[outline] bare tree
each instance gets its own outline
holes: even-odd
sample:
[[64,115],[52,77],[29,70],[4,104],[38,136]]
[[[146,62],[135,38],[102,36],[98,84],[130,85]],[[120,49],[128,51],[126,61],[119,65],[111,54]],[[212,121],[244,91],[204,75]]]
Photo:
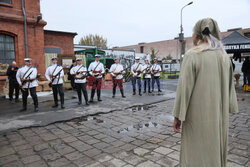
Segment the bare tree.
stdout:
[[107,39],[99,35],[95,34],[96,35],[90,34],[88,35],[87,35],[83,37],[80,39],[79,44],[91,46],[97,46],[97,48],[106,49],[107,49]]

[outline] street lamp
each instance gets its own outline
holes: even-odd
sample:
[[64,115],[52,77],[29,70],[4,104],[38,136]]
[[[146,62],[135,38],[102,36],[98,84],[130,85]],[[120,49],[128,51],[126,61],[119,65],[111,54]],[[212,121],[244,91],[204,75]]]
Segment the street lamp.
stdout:
[[[185,7],[190,5],[193,4],[193,1],[190,2],[181,8],[181,23],[180,28],[179,41],[181,45],[181,55],[185,53],[185,47],[183,45],[185,44],[184,37],[183,29],[182,22],[182,14],[183,10]],[[182,57],[180,57],[180,62],[182,59]]]

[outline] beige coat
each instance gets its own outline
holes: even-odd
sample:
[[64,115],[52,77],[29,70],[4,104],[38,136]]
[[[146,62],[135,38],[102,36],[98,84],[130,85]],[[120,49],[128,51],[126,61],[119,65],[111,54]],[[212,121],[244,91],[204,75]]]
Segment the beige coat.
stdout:
[[180,167],[226,167],[229,116],[229,112],[234,113],[238,112],[238,108],[237,101],[233,79],[232,68],[231,61],[227,55],[222,56],[222,52],[218,50],[210,51],[204,51],[205,45],[199,46],[191,49],[186,53],[181,67],[181,71],[177,89],[177,93],[174,111],[174,116],[183,121],[182,128],[181,146]]

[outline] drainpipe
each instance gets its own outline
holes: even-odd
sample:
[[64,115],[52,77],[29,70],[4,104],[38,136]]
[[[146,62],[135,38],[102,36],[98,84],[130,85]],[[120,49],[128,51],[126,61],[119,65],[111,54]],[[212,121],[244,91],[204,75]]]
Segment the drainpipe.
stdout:
[[24,0],[22,0],[22,10],[24,17],[24,26],[25,40],[25,57],[28,58],[28,48],[27,33],[27,22],[26,13],[24,5]]

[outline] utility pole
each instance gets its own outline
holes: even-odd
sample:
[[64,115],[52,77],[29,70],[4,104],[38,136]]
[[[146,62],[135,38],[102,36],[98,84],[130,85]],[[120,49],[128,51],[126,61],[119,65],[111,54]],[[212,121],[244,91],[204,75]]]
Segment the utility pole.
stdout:
[[183,28],[182,21],[182,16],[183,10],[185,7],[190,5],[194,3],[193,2],[192,0],[191,2],[182,7],[181,12],[181,17],[180,15],[181,19],[181,23],[180,28],[179,39],[181,52],[180,53],[180,64],[182,63],[183,55],[185,54],[185,50],[186,42],[184,38]]

